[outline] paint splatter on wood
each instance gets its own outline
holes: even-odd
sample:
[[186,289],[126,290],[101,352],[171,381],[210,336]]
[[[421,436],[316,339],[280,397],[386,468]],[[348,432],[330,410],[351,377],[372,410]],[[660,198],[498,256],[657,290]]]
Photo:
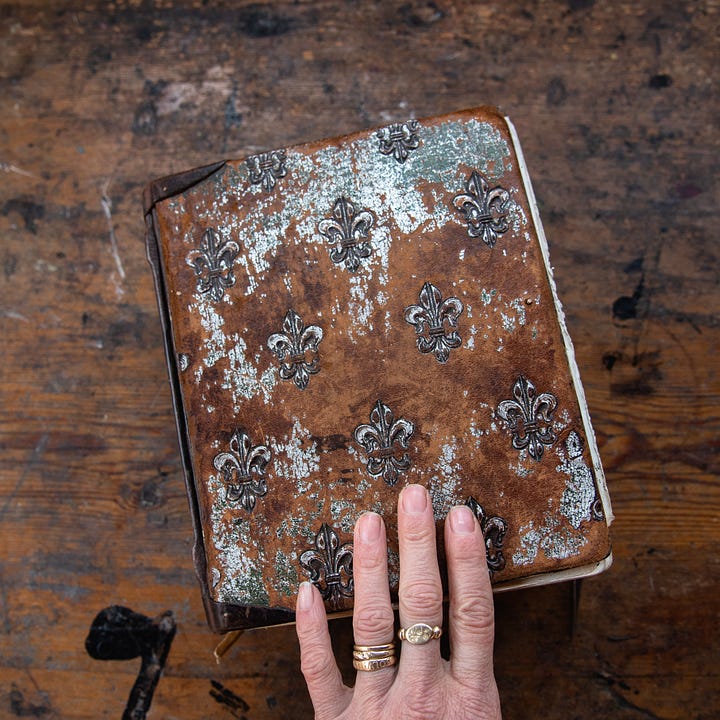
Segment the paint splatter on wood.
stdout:
[[121,606],[109,606],[98,613],[93,622],[85,644],[88,654],[96,660],[128,660],[141,657],[141,668],[132,689],[121,720],[144,720],[150,707],[154,691],[164,668],[176,628],[171,611],[167,611],[156,618],[152,619]]

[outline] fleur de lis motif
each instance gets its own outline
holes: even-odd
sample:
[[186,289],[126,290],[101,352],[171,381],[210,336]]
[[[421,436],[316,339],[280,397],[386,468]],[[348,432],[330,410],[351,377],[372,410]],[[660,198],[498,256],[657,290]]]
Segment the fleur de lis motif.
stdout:
[[410,464],[410,458],[407,452],[400,455],[397,447],[408,449],[408,442],[414,431],[415,427],[413,423],[403,418],[395,419],[394,415],[390,408],[378,399],[370,415],[370,424],[360,424],[354,431],[354,438],[365,450],[368,455],[366,466],[369,473],[372,477],[382,476],[387,485],[392,486],[397,482],[400,473],[408,468]]
[[419,145],[419,139],[417,133],[420,126],[416,119],[403,123],[398,123],[392,124],[387,127],[377,130],[376,135],[380,142],[379,149],[382,154],[388,155],[392,154],[398,162],[403,163],[407,160],[410,151],[416,149]]
[[491,574],[503,570],[505,566],[505,559],[502,552],[503,543],[507,530],[507,522],[502,518],[498,516],[486,516],[485,512],[483,508],[474,497],[470,496],[466,503],[475,515],[479,522],[486,546],[486,557],[488,566]]
[[277,179],[284,177],[286,174],[285,162],[286,158],[286,154],[285,150],[276,150],[249,157],[245,160],[249,171],[249,179],[252,184],[261,184],[266,193],[272,191],[276,184]]
[[416,344],[421,353],[428,353],[433,352],[438,362],[447,363],[450,349],[456,348],[461,345],[461,338],[457,330],[449,330],[446,325],[450,328],[456,328],[459,317],[463,310],[463,304],[457,297],[450,297],[444,300],[438,288],[431,283],[425,282],[419,294],[419,305],[411,305],[405,309],[405,321],[414,326],[417,335]]
[[248,513],[254,509],[257,497],[263,497],[267,492],[267,486],[265,476],[265,468],[271,457],[271,451],[264,445],[253,446],[249,436],[244,429],[238,428],[233,433],[229,444],[231,452],[222,452],[215,456],[213,464],[216,469],[221,472],[226,486],[226,500],[231,503],[239,502]]
[[228,240],[219,241],[213,228],[207,228],[203,234],[199,247],[191,251],[186,258],[187,264],[194,268],[197,279],[197,290],[204,295],[208,294],[214,302],[218,302],[223,296],[226,288],[232,287],[235,282],[233,270],[233,263],[239,252],[239,246],[234,241]]
[[335,201],[332,217],[321,221],[318,227],[319,232],[331,242],[340,245],[331,250],[330,255],[332,261],[337,264],[344,263],[346,268],[353,272],[357,270],[361,260],[370,256],[371,252],[371,246],[367,240],[369,232],[374,223],[374,217],[370,211],[364,210],[356,213],[354,206],[348,199],[342,197]]
[[556,440],[556,436],[551,427],[552,415],[557,405],[557,398],[550,393],[542,393],[536,396],[536,389],[533,383],[521,375],[513,386],[513,391],[514,400],[505,400],[499,403],[496,414],[507,423],[512,433],[512,444],[514,448],[519,450],[527,447],[531,457],[537,461],[541,459],[544,453],[544,446],[551,446]]
[[353,545],[349,542],[341,544],[338,536],[334,529],[323,523],[314,540],[314,548],[304,551],[301,555],[299,560],[302,568],[309,574],[311,582],[318,588],[324,600],[328,601],[332,609],[341,609],[343,598],[352,597],[354,589],[353,570]]
[[305,326],[301,318],[294,310],[290,309],[286,314],[283,323],[283,332],[272,334],[268,339],[268,347],[277,357],[280,361],[280,376],[284,379],[292,379],[294,383],[301,391],[307,387],[309,380],[309,375],[316,374],[319,370],[318,346],[323,338],[323,332],[321,328],[315,325]]
[[508,191],[499,186],[490,190],[487,179],[477,171],[473,171],[466,184],[466,192],[456,195],[453,200],[455,207],[465,215],[465,219],[468,224],[468,236],[473,237],[478,237],[490,248],[494,247],[497,239],[509,229],[508,217],[509,213],[510,196]]

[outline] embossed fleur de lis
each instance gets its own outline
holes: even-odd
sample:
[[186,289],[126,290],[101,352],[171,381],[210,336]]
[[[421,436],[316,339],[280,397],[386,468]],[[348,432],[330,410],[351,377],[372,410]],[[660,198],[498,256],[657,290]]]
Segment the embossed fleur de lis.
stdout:
[[482,531],[486,547],[486,553],[487,563],[491,574],[503,570],[505,566],[505,559],[502,552],[503,543],[507,529],[507,522],[502,518],[498,516],[486,516],[485,512],[483,508],[474,497],[470,496],[466,504],[472,511],[478,520]]
[[301,555],[299,560],[302,568],[309,574],[311,580],[318,588],[324,600],[328,601],[332,609],[340,609],[343,598],[352,597],[354,589],[353,570],[353,545],[348,542],[341,544],[338,536],[334,529],[323,523],[314,540],[314,548],[304,551]]
[[284,379],[292,379],[294,383],[301,391],[307,387],[309,380],[309,375],[316,374],[319,370],[318,344],[323,340],[323,332],[320,327],[313,325],[305,326],[301,318],[294,310],[290,309],[285,316],[283,324],[283,332],[272,334],[268,339],[268,347],[277,357],[280,361],[280,376]]
[[433,352],[439,363],[447,363],[450,349],[456,348],[461,345],[461,338],[457,330],[449,330],[446,325],[450,328],[456,328],[459,317],[463,310],[463,304],[457,297],[451,297],[444,300],[438,288],[429,282],[425,282],[419,295],[419,304],[407,307],[404,315],[406,322],[414,326],[417,336],[416,344],[421,353],[428,353]]
[[494,247],[497,239],[509,229],[508,221],[510,198],[509,192],[500,186],[490,189],[487,179],[477,171],[473,171],[466,184],[466,192],[455,196],[453,202],[456,208],[463,213],[468,224],[468,236],[473,237],[478,237],[490,248]]
[[231,452],[222,452],[215,456],[213,464],[216,469],[221,472],[226,486],[226,500],[231,503],[239,502],[248,513],[254,509],[257,497],[263,497],[267,492],[267,486],[265,476],[265,468],[271,457],[271,451],[264,445],[253,446],[250,437],[244,429],[238,428],[233,433],[229,444]]
[[417,133],[420,126],[416,119],[403,123],[398,123],[392,124],[387,127],[377,130],[376,135],[380,142],[379,149],[382,154],[388,155],[392,154],[398,162],[403,163],[407,160],[410,151],[416,149],[419,145],[419,139]]
[[557,398],[550,393],[542,393],[536,396],[536,389],[533,383],[521,375],[513,386],[513,391],[514,400],[505,400],[499,403],[496,414],[507,423],[512,433],[512,446],[519,450],[527,447],[531,457],[537,461],[541,459],[544,453],[544,446],[550,446],[556,441],[556,436],[551,427],[552,415],[557,405]]
[[285,150],[276,150],[249,157],[246,161],[249,173],[249,179],[252,184],[261,184],[266,193],[272,191],[276,184],[277,179],[284,177],[286,174],[285,162],[286,154]]
[[362,259],[369,257],[371,253],[371,246],[367,240],[369,232],[374,223],[374,217],[370,211],[364,210],[356,213],[354,206],[348,199],[342,197],[335,201],[332,218],[322,220],[318,227],[319,232],[331,242],[340,245],[330,251],[330,256],[332,261],[337,264],[344,263],[346,268],[353,272],[357,270]]
[[354,438],[365,450],[368,455],[366,467],[372,477],[382,476],[387,485],[392,486],[397,482],[400,473],[408,468],[410,464],[410,458],[407,453],[403,453],[397,448],[407,449],[409,440],[415,429],[414,423],[402,418],[395,419],[394,414],[388,406],[378,399],[370,415],[370,424],[360,424],[354,431]]
[[233,270],[233,263],[239,252],[239,247],[234,241],[228,240],[219,241],[213,228],[207,228],[203,234],[199,247],[189,253],[186,259],[187,264],[194,268],[197,279],[197,290],[203,295],[208,294],[214,302],[218,302],[223,296],[226,288],[232,287],[235,282]]

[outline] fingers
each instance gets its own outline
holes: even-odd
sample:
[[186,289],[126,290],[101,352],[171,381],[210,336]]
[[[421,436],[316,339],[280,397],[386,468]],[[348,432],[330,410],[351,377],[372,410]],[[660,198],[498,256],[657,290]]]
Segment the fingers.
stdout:
[[350,702],[352,691],[344,686],[332,650],[325,610],[319,591],[309,582],[303,582],[300,586],[296,608],[296,627],[301,653],[301,669],[306,681],[315,711],[317,720],[336,717],[342,713]]
[[[406,628],[417,623],[425,623],[431,626],[442,626],[442,589],[437,558],[435,527],[432,507],[427,490],[419,485],[409,485],[402,491],[398,505],[398,520],[400,563],[399,606],[401,627]],[[403,643],[401,664],[399,674],[409,679],[415,677],[414,683],[436,683],[440,678],[441,663],[439,642],[434,639],[423,645],[414,645],[408,642]]]
[[494,682],[492,654],[493,650],[494,623],[493,600],[486,560],[486,551],[482,531],[472,511],[467,506],[456,506],[449,511],[445,524],[445,539],[449,586],[450,606],[449,612],[451,639],[451,673],[461,682],[473,679],[473,684]]
[[[381,517],[375,513],[369,512],[362,515],[355,524],[353,570],[355,592],[353,619],[354,641],[356,645],[378,645],[392,642],[394,634],[394,616],[391,605],[387,568],[387,544],[385,527]],[[390,667],[371,672],[358,671],[355,688],[361,692],[367,687],[369,691],[377,694],[384,693],[391,685],[395,676],[395,667]]]

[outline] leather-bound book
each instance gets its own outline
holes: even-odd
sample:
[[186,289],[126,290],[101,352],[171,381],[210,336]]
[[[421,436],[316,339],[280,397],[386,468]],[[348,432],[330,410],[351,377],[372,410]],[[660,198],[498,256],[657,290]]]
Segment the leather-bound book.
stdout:
[[610,565],[610,502],[571,343],[553,282],[547,245],[515,130],[506,117],[490,107],[404,122],[339,138],[279,149],[219,163],[155,181],[145,190],[148,254],[154,269],[195,536],[194,559],[210,626],[221,632],[293,621],[297,585],[308,578],[320,589],[330,614],[350,613],[353,603],[353,526],[362,511],[381,512],[387,525],[390,584],[396,597],[399,573],[396,514],[397,493],[409,482],[427,486],[439,527],[452,505],[470,505],[486,537],[486,560],[496,591],[595,574]]

